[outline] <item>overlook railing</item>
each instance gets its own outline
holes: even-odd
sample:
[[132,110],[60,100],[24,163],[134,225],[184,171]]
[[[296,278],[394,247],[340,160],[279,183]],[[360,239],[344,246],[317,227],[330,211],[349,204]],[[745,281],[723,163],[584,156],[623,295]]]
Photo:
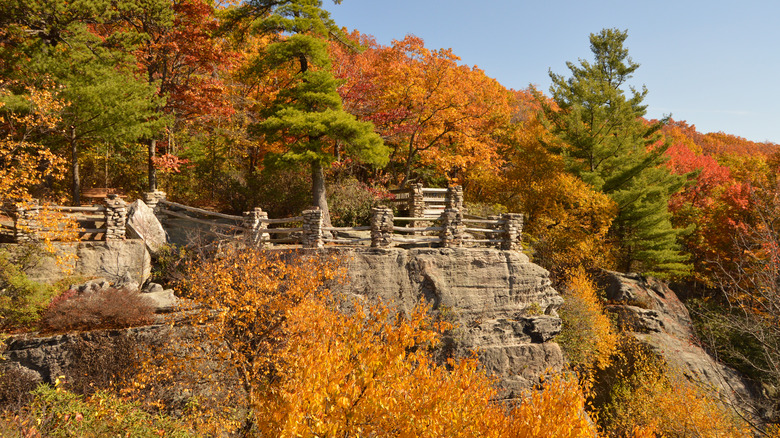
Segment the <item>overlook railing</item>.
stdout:
[[[240,216],[226,215],[167,201],[163,192],[148,193],[145,200],[162,221],[174,218],[211,227],[207,231],[221,237],[241,237],[260,247],[268,247],[276,245],[299,245],[310,248],[320,248],[327,245],[384,247],[399,246],[407,247],[423,245],[427,246],[452,247],[485,246],[506,249],[519,249],[523,218],[522,214],[508,214],[487,218],[463,214],[463,188],[456,186],[445,189],[423,189],[418,185],[405,193],[435,193],[443,196],[422,197],[422,204],[414,202],[414,206],[430,206],[433,201],[442,207],[408,209],[415,215],[395,216],[393,208],[387,206],[373,207],[369,225],[353,227],[328,227],[324,225],[321,210],[314,208],[304,211],[300,216],[277,219],[268,218],[268,214],[258,207]],[[407,206],[413,204],[406,198],[401,198]]]
[[422,183],[417,183],[411,185],[404,189],[391,190],[390,193],[394,195],[394,199],[390,201],[397,210],[402,211],[412,217],[438,217],[445,210],[446,196],[448,189],[444,188],[425,188]]
[[[397,246],[408,247],[424,245],[450,248],[455,247],[488,246],[509,250],[519,249],[524,215],[512,213],[486,218],[464,214],[463,193],[461,186],[453,186],[446,189],[425,189],[418,183],[408,190],[399,192],[408,194],[390,202],[405,205],[406,216],[395,216],[394,209],[388,206],[380,206],[372,208],[370,225],[353,227],[325,227],[321,210],[314,208],[304,211],[300,216],[285,218],[269,218],[268,213],[257,207],[239,216],[215,212],[166,200],[165,192],[156,191],[145,194],[146,203],[163,224],[177,218],[176,226],[192,226],[222,239],[243,239],[253,245],[263,247],[278,245],[299,245],[309,248],[320,248],[328,245],[386,247]],[[127,220],[127,204],[116,194],[106,196],[102,205],[86,207],[71,207],[59,206],[47,207],[78,217],[82,235],[102,236],[104,240],[124,239]],[[14,237],[17,242],[37,240],[43,230],[37,218],[43,206],[16,206],[11,215],[14,220]]]
[[126,234],[127,210],[127,203],[115,194],[109,194],[103,200],[103,205],[85,206],[77,206],[41,205],[36,201],[20,204],[4,209],[13,220],[13,226],[3,225],[3,228],[13,236],[13,240],[18,243],[38,241],[47,233],[53,234],[62,224],[44,220],[41,217],[45,210],[52,210],[63,214],[66,218],[74,220],[78,226],[79,240],[117,240],[124,239]]

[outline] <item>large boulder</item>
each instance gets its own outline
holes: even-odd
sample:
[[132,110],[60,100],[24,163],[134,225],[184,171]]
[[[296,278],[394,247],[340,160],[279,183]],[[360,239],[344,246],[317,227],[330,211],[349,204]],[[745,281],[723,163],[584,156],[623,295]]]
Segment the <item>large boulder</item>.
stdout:
[[153,210],[145,204],[142,200],[139,199],[130,204],[128,214],[127,225],[128,237],[133,238],[139,238],[144,241],[147,247],[152,254],[159,252],[167,243],[167,235],[162,225],[155,215]]
[[[54,283],[72,275],[88,278],[103,277],[113,284],[128,278],[141,285],[149,278],[151,271],[151,258],[143,241],[135,239],[99,241],[89,241],[69,243],[57,242],[51,243],[55,250],[54,254],[41,253],[35,265],[25,271],[33,281]],[[13,253],[27,250],[24,245],[12,244],[4,244],[3,248]],[[61,264],[60,260],[66,260],[65,264]]]

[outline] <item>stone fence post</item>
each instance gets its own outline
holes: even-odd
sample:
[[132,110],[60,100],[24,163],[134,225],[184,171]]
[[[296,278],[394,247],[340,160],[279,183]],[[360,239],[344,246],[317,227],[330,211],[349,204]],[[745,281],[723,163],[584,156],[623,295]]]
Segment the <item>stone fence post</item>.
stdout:
[[503,228],[504,232],[503,237],[503,241],[501,245],[501,249],[506,250],[522,250],[521,240],[524,217],[522,213],[506,213],[501,215],[501,219],[504,221]]
[[443,247],[448,248],[459,247],[462,245],[465,232],[465,227],[463,221],[462,211],[448,208],[441,214],[440,219],[442,230],[440,233],[440,237]]
[[29,203],[20,203],[16,205],[13,212],[14,218],[14,238],[17,243],[23,243],[34,242],[38,240],[40,235],[39,232],[41,226],[38,219],[41,207],[36,199]]
[[242,225],[251,244],[255,245],[262,248],[268,244],[269,234],[266,232],[267,226],[268,213],[263,211],[261,208],[257,207],[252,210],[243,213],[243,223]]
[[393,232],[394,220],[393,210],[388,207],[372,207],[371,226],[371,247],[388,247],[391,245]]
[[462,212],[463,208],[463,190],[462,186],[459,185],[455,186],[448,186],[447,191],[445,197],[445,209],[453,209]]
[[106,231],[105,236],[106,240],[120,240],[125,238],[126,230],[128,208],[125,201],[115,194],[110,194],[104,199],[105,211],[105,221]]
[[323,216],[322,211],[317,207],[311,208],[313,209],[303,211],[303,228],[302,245],[307,248],[321,248],[324,246],[323,235]]
[[157,216],[159,213],[159,202],[166,199],[166,192],[156,190],[151,192],[146,192],[144,195],[144,201],[153,211]]
[[414,183],[409,188],[408,202],[407,206],[409,211],[409,217],[423,217],[424,215],[425,206],[424,195],[423,191],[424,185],[421,183]]

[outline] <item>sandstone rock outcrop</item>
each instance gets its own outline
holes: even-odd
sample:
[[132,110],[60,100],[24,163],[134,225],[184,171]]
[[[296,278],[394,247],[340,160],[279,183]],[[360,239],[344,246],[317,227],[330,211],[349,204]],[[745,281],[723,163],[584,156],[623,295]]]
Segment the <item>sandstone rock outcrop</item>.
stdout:
[[633,336],[662,356],[673,368],[681,372],[688,378],[716,391],[720,398],[746,412],[750,411],[757,394],[748,381],[735,370],[717,361],[699,345],[688,310],[675,294],[664,282],[634,274],[624,274],[606,271],[600,281],[611,304],[607,306],[607,310],[617,315],[619,324],[632,332]]
[[531,262],[520,251],[502,251],[490,249],[433,249],[366,248],[342,251],[350,281],[342,288],[345,294],[360,298],[377,299],[408,313],[422,298],[431,303],[434,309],[451,315],[458,327],[450,340],[454,354],[468,354],[476,350],[485,369],[499,378],[504,389],[502,396],[509,398],[515,397],[519,391],[531,387],[546,371],[563,369],[564,360],[559,346],[550,340],[560,331],[561,323],[556,311],[564,301],[556,290],[552,288],[547,271]]
[[[489,249],[399,249],[363,248],[337,251],[344,263],[350,279],[340,290],[345,296],[365,301],[380,300],[403,311],[410,312],[422,299],[430,302],[435,310],[447,315],[459,326],[446,341],[446,354],[469,355],[476,350],[485,369],[499,378],[503,388],[502,397],[514,398],[523,390],[530,388],[545,373],[562,369],[565,364],[560,347],[551,340],[560,331],[561,321],[556,312],[564,301],[551,285],[547,271],[532,263],[520,252]],[[39,375],[43,380],[50,381],[67,368],[70,347],[80,335],[63,335],[46,338],[20,338],[12,341],[6,357]],[[161,327],[130,329],[134,337],[144,338],[140,334],[158,331]],[[145,294],[164,293],[161,289],[148,285]],[[111,336],[111,331],[101,336]]]
[[[76,262],[72,274],[88,278],[103,277],[115,283],[128,276],[139,284],[143,284],[149,276],[151,271],[151,257],[142,240],[135,239],[99,241],[89,241],[73,243],[53,243],[59,257],[66,259],[70,257]],[[27,270],[28,276],[33,280],[43,282],[53,283],[62,279],[66,276],[62,266],[57,264],[54,257],[43,255],[36,265]],[[21,251],[20,246],[15,244],[7,244],[3,247],[10,251]]]

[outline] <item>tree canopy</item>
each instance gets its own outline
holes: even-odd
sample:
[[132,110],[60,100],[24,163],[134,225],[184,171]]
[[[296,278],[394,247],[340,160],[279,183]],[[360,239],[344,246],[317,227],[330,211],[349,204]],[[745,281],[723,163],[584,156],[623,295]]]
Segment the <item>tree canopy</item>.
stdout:
[[567,62],[572,77],[567,78],[551,72],[551,103],[537,93],[547,120],[557,140],[549,146],[564,156],[568,169],[596,189],[608,194],[618,205],[618,214],[611,228],[613,237],[619,241],[619,264],[623,270],[635,270],[664,275],[681,275],[687,272],[686,257],[681,253],[677,238],[681,231],[672,226],[668,209],[669,198],[685,184],[685,175],[673,175],[662,165],[666,159],[664,155],[670,144],[662,142],[659,131],[665,121],[649,123],[642,119],[646,112],[646,106],[642,103],[647,91],[645,87],[640,91],[629,85],[627,94],[624,89],[639,65],[630,58],[624,44],[628,32],[615,29],[605,29],[589,37],[594,61],[580,60],[579,65]]

